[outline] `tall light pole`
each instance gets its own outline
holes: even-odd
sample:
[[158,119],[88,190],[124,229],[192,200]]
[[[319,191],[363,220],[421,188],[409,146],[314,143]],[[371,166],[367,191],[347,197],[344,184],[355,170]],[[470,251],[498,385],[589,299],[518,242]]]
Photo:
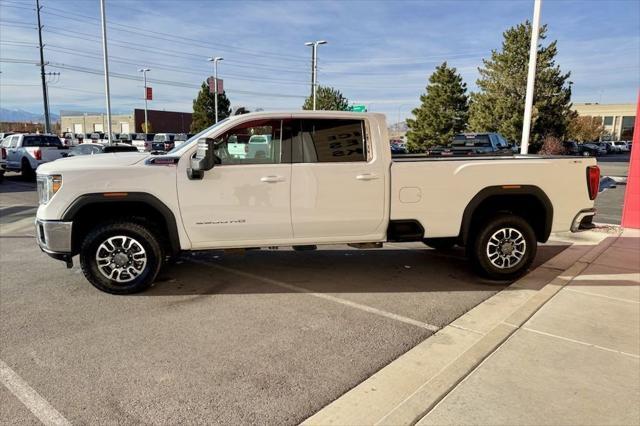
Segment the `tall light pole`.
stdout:
[[149,133],[148,128],[148,104],[147,87],[146,72],[150,71],[150,69],[148,68],[142,68],[138,70],[138,71],[143,73],[144,89],[144,98],[145,102],[144,117],[144,131],[145,133]]
[[105,7],[104,0],[100,0],[101,14],[102,38],[103,56],[104,68],[105,86],[105,90],[107,114],[107,131],[108,143],[112,145],[112,139],[111,106],[110,95],[109,78],[108,61],[106,25],[106,20]]
[[49,112],[48,93],[46,85],[45,68],[44,56],[43,52],[42,33],[42,28],[40,15],[41,7],[39,1],[40,0],[36,0],[37,21],[38,27],[40,61],[41,79],[42,83],[43,97],[44,107],[45,129],[45,133],[50,133],[51,129]]
[[218,121],[218,85],[217,66],[218,62],[223,60],[225,58],[219,57],[212,57],[208,59],[208,61],[213,62],[214,70],[214,99],[215,119],[215,123],[219,122]]
[[530,135],[531,120],[535,83],[538,43],[540,23],[541,7],[542,0],[534,0],[534,11],[533,15],[529,62],[527,84],[526,90],[525,105],[521,143],[521,154],[527,154]]
[[311,92],[313,109],[315,112],[316,108],[317,81],[317,49],[318,45],[325,44],[328,42],[324,40],[317,40],[319,41],[307,42],[304,45],[312,47],[312,88]]

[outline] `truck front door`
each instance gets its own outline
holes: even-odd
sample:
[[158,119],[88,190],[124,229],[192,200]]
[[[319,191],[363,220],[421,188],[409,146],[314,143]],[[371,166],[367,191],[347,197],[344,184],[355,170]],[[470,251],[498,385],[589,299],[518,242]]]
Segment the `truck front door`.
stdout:
[[[206,248],[272,244],[291,240],[292,234],[290,207],[290,185],[291,181],[290,140],[282,134],[289,120],[277,119],[264,119],[244,122],[215,138],[219,143],[216,152],[218,162],[213,169],[205,172],[202,180],[189,180],[186,173],[178,173],[178,195],[183,223],[194,248]],[[241,155],[229,149],[229,143],[248,142],[251,136],[266,135],[270,141],[257,150]]]

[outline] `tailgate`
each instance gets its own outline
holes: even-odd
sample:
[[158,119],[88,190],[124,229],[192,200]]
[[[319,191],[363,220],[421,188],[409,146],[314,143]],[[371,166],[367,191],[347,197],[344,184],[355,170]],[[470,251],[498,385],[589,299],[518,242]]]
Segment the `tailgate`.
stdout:
[[[36,150],[37,149],[41,151],[41,161],[46,162],[52,161],[57,159],[62,158],[62,153],[66,152],[69,150],[55,147],[40,147],[38,148],[30,148]],[[33,152],[31,156],[34,156]]]

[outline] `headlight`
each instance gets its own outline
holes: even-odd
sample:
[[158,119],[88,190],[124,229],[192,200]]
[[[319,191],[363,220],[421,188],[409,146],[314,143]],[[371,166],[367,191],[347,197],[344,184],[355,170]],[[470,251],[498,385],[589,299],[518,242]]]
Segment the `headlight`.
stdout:
[[62,184],[62,175],[37,175],[37,189],[39,201],[40,204],[44,204],[48,203],[57,191],[61,188]]

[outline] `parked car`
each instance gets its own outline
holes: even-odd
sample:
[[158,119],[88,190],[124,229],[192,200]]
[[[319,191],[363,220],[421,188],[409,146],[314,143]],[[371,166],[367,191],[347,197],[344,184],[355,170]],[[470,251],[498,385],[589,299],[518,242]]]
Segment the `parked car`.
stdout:
[[171,133],[157,133],[154,137],[152,145],[152,150],[157,151],[169,151],[174,148],[175,138],[175,134]]
[[174,142],[174,147],[178,147],[185,143],[190,137],[187,133],[179,133],[175,135]]
[[606,150],[592,143],[581,143],[583,144],[578,144],[579,148],[579,153],[584,156],[595,156],[606,155]]
[[121,133],[118,138],[117,141],[121,142],[119,143],[132,144],[132,135],[127,133]]
[[88,139],[83,142],[85,143],[104,143],[108,140],[107,139],[105,134],[101,132],[94,132],[90,134]]
[[115,143],[110,145],[101,143],[84,143],[70,149],[68,153],[64,153],[61,157],[71,157],[83,155],[90,155],[107,153],[126,152],[138,152],[138,149],[134,146],[124,143]]
[[152,149],[152,145],[154,134],[148,133],[131,133],[132,141],[132,145],[136,147],[140,152],[151,151]]
[[5,138],[14,134],[16,133],[14,132],[0,132],[0,141],[4,140]]
[[406,154],[409,152],[408,151],[403,143],[399,142],[391,142],[390,144],[390,148],[392,155],[399,155]]
[[607,154],[614,152],[614,149],[612,145],[606,142],[596,142],[598,143],[594,143],[594,144],[603,149],[606,153]]
[[7,149],[6,163],[5,168],[9,171],[16,171],[21,172],[24,177],[29,178],[33,176],[36,169],[42,164],[61,158],[63,153],[67,152],[67,148],[64,147],[58,136],[47,134],[17,134],[12,136]]
[[6,166],[7,156],[9,146],[12,139],[11,137],[15,133],[6,133],[6,136],[0,142],[0,179],[3,177],[6,170]]
[[434,147],[427,152],[427,155],[432,157],[437,156],[485,155],[514,155],[511,147],[504,137],[498,133],[463,133],[455,136],[451,144],[446,147]]
[[[495,279],[513,279],[526,273],[535,257],[538,242],[546,242],[551,232],[576,231],[592,219],[599,186],[599,169],[594,158],[546,158],[534,155],[500,158],[486,162],[487,157],[465,158],[391,157],[384,114],[325,111],[293,111],[279,114],[259,112],[230,117],[208,128],[198,137],[165,155],[150,156],[143,160],[140,154],[82,156],[49,163],[38,169],[39,206],[36,220],[37,242],[45,253],[72,266],[72,257],[79,255],[83,273],[90,283],[102,291],[118,294],[139,292],[151,286],[166,258],[182,251],[348,243],[358,247],[381,247],[384,242],[419,241],[437,247],[464,245],[472,263],[482,274]],[[227,145],[234,135],[263,135],[271,149],[262,156],[237,159],[227,153]],[[295,143],[290,136],[295,128]]]
[[620,152],[628,152],[630,151],[629,144],[627,141],[614,141],[614,145],[619,148]]

